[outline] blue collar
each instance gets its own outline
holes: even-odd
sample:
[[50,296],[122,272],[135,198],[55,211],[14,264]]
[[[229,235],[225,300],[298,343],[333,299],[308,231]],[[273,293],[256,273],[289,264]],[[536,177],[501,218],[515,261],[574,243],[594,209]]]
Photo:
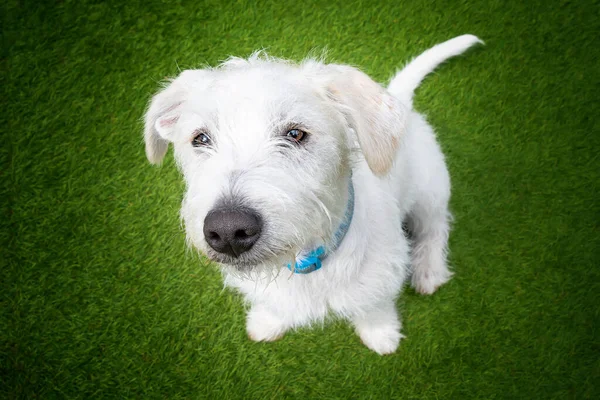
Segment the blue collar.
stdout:
[[335,233],[330,248],[326,249],[324,245],[322,245],[307,253],[302,252],[301,255],[297,255],[293,268],[291,264],[287,264],[287,268],[291,271],[297,274],[307,274],[322,268],[322,262],[332,253],[337,250],[344,238],[352,221],[354,210],[354,189],[352,179],[350,175],[348,189],[348,201],[343,221],[342,222]]

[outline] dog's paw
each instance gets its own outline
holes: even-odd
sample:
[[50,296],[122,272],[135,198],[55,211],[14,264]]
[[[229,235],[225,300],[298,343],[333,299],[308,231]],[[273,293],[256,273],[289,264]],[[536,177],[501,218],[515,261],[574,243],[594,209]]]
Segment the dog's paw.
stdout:
[[433,272],[431,270],[424,271],[416,270],[412,277],[411,282],[412,287],[420,294],[428,295],[432,294],[441,286],[450,280],[452,276],[452,274],[446,267],[437,272]]
[[269,342],[278,340],[282,337],[287,329],[283,322],[270,312],[260,307],[253,307],[248,314],[246,327],[248,336],[251,340],[258,342]]
[[362,327],[358,329],[358,333],[364,345],[381,355],[384,355],[394,353],[398,348],[400,340],[405,337],[403,336],[395,325],[378,325],[380,326],[366,327]]

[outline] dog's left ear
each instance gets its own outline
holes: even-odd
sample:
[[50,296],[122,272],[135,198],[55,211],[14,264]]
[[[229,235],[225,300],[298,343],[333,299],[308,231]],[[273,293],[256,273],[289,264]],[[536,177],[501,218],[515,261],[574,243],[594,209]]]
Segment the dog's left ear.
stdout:
[[372,80],[369,76],[355,68],[348,66],[331,64],[321,66],[327,78],[324,83],[327,96],[339,105],[349,124],[355,131],[363,154],[371,170],[377,175],[382,176],[388,173],[394,162],[396,153],[404,132],[408,113],[404,105],[384,88]]

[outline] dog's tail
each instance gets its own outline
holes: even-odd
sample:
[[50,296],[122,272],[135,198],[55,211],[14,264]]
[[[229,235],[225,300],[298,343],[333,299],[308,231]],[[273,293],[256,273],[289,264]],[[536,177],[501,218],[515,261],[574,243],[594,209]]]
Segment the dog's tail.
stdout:
[[437,67],[441,63],[454,56],[461,54],[474,45],[478,43],[484,44],[480,39],[473,35],[466,34],[436,45],[420,55],[413,60],[395,75],[388,87],[388,91],[403,102],[407,106],[412,107],[412,99],[415,91],[425,77]]

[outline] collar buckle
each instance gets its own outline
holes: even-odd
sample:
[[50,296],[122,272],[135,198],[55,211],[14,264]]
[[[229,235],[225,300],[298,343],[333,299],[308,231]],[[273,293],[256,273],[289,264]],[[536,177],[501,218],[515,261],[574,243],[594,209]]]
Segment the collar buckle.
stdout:
[[320,246],[304,255],[298,256],[293,266],[291,263],[287,264],[287,268],[295,274],[307,274],[322,268],[322,262],[326,259],[328,255],[335,251],[339,246],[343,240],[348,230],[351,223],[354,211],[354,189],[352,179],[350,175],[348,189],[348,201],[343,221],[338,228],[333,237],[333,242],[330,249],[326,250],[324,246]]

